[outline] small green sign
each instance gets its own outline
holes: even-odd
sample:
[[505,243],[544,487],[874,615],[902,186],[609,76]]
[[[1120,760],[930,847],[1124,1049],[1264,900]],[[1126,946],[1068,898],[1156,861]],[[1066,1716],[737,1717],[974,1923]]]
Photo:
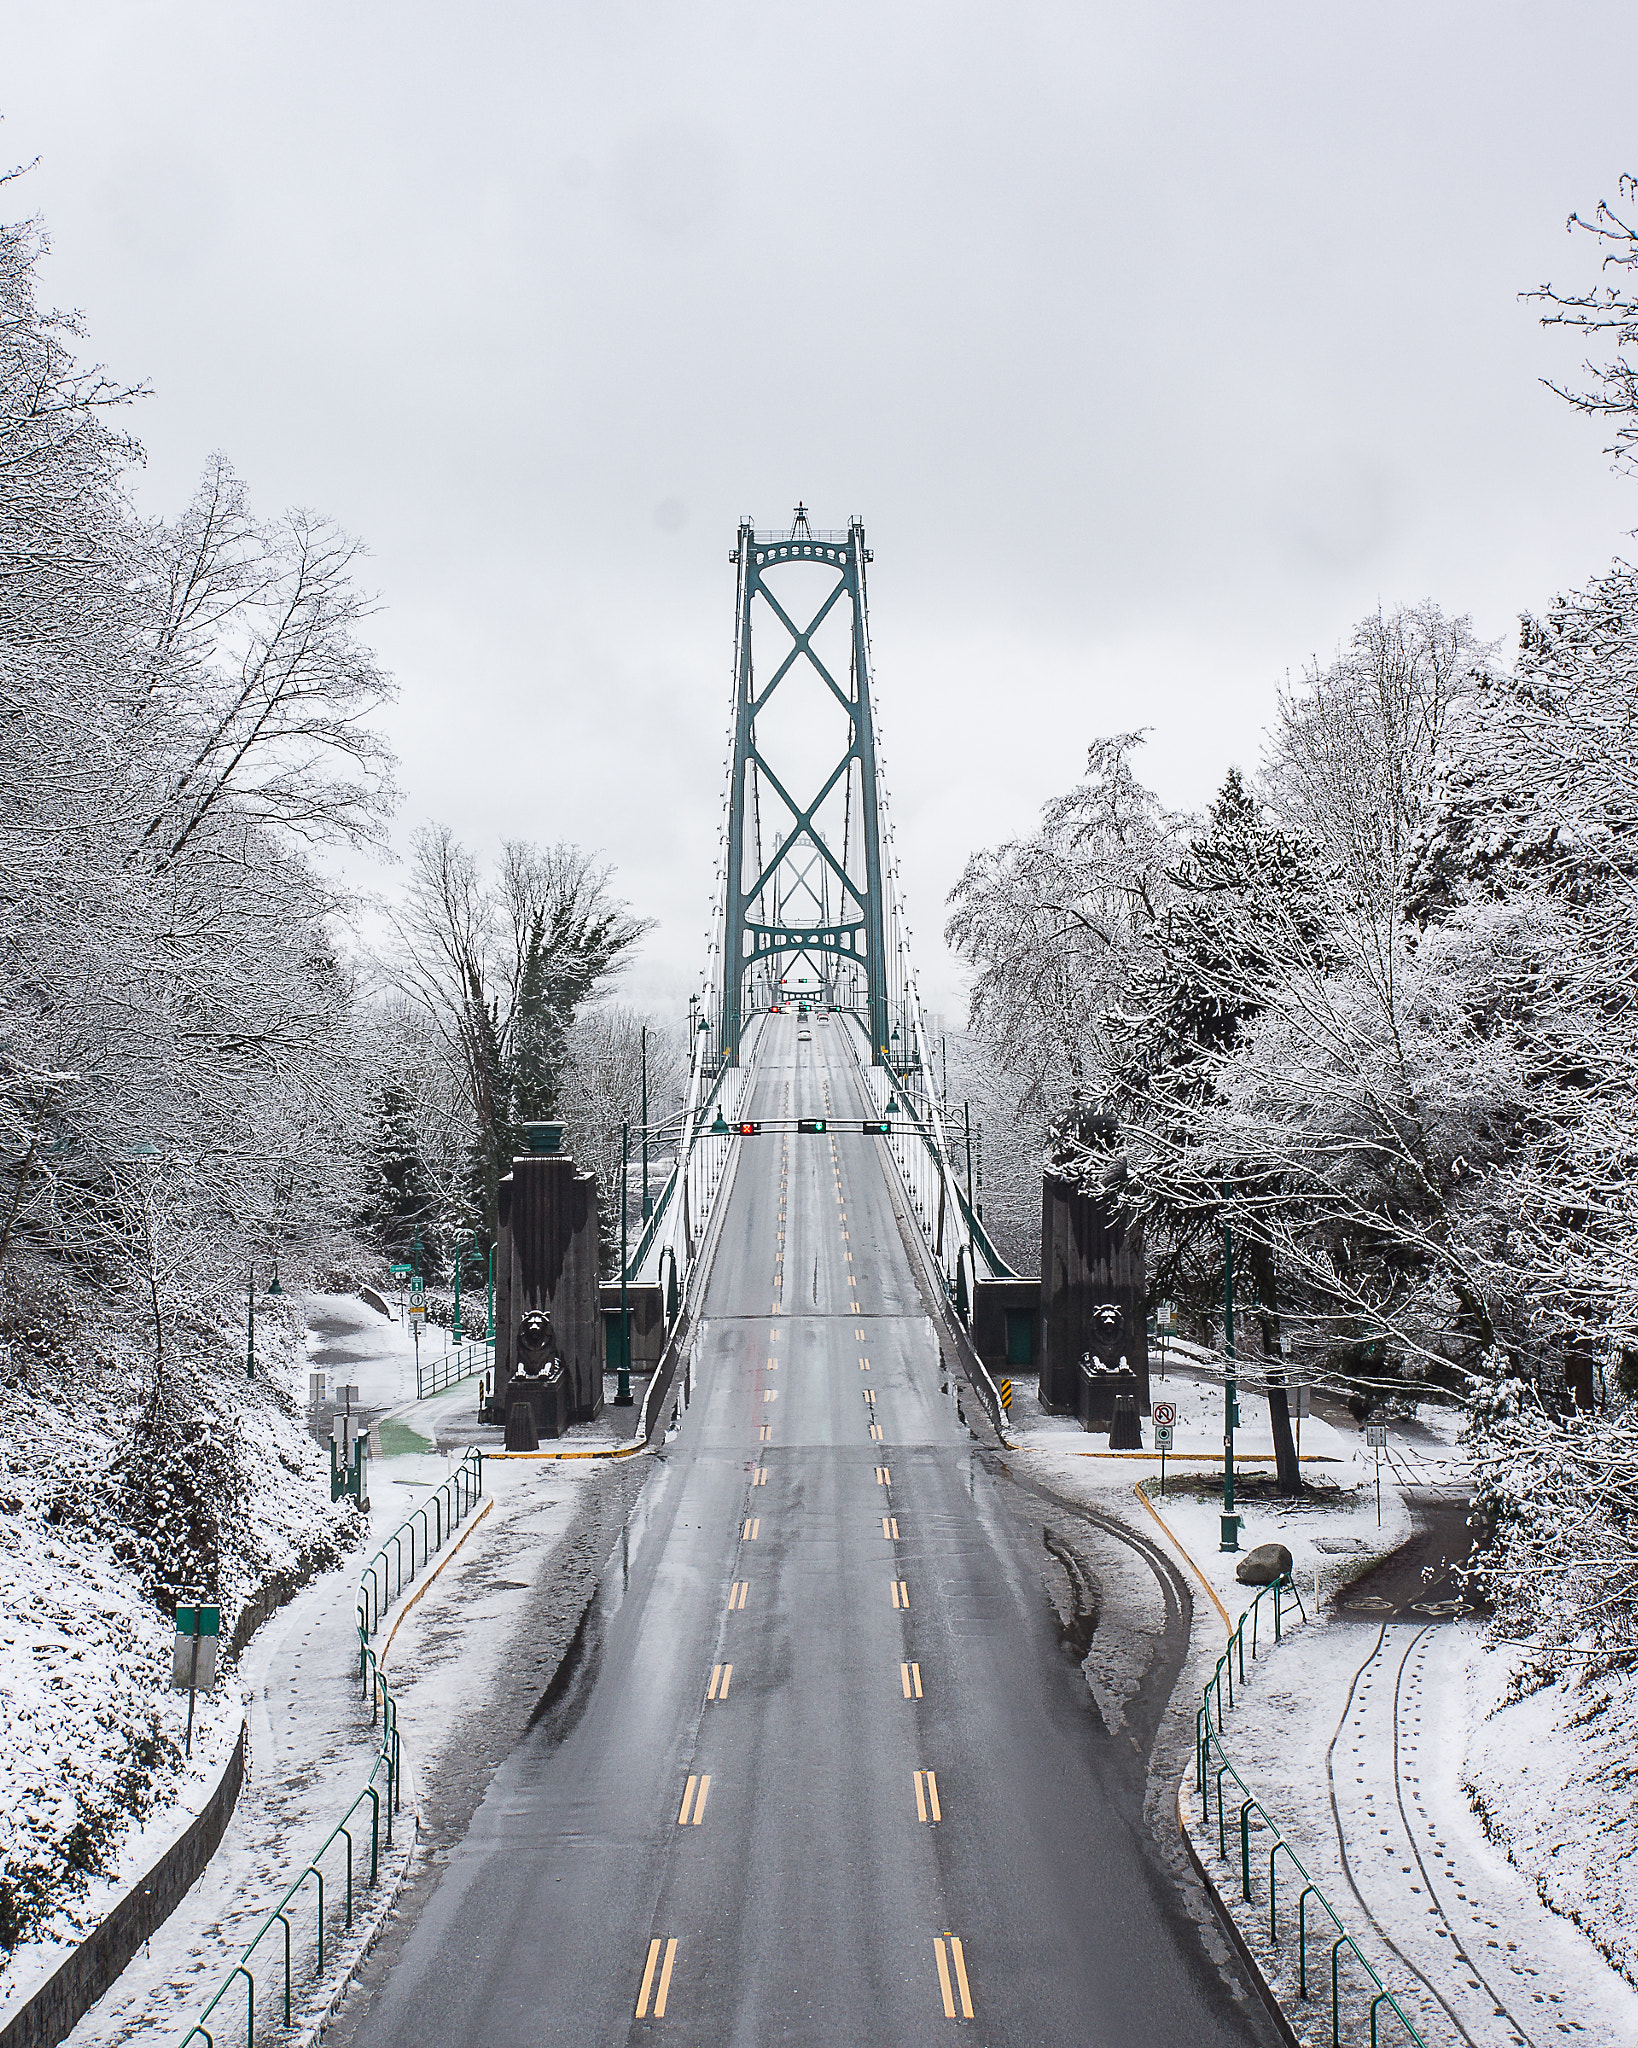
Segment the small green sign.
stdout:
[[[204,1606],[178,1605],[175,1616],[176,1631],[183,1635],[216,1636],[220,1634],[220,1609],[216,1606]],[[195,1624],[196,1611],[198,1617],[197,1628]]]

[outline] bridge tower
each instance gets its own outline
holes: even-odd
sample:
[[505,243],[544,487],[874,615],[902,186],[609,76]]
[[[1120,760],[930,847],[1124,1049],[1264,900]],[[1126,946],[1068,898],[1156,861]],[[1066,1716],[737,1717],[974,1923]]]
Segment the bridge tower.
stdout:
[[724,1062],[737,1065],[746,1011],[786,993],[830,991],[838,1004],[858,1008],[868,1024],[875,1063],[889,1059],[889,989],[875,729],[873,720],[865,568],[872,558],[857,518],[842,532],[813,530],[805,507],[798,504],[790,534],[759,533],[742,521],[737,539],[736,688],[721,937],[718,1040]]

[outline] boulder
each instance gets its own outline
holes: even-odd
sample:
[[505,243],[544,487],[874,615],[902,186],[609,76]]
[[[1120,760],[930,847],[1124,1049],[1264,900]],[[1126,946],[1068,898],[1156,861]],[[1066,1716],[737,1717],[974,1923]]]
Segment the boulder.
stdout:
[[1293,1565],[1292,1554],[1283,1544],[1270,1543],[1257,1546],[1244,1557],[1237,1568],[1236,1577],[1240,1583],[1248,1585],[1266,1585],[1291,1574]]

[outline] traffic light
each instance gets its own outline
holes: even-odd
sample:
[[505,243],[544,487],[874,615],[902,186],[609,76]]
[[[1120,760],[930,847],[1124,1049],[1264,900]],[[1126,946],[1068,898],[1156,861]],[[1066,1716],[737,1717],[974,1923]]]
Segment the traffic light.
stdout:
[[742,1121],[737,1126],[738,1134],[747,1136],[759,1134],[761,1130],[761,1122],[751,1121]]
[[891,1130],[890,1124],[886,1121],[868,1121],[861,1124],[860,1128],[864,1134],[889,1135]]
[[798,1133],[824,1133],[827,1129],[826,1119],[799,1119],[797,1125]]

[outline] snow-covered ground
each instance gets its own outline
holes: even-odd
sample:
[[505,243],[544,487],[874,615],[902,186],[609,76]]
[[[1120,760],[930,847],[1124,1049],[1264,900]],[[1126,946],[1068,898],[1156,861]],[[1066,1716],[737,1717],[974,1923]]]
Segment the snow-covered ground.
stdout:
[[[1512,1662],[1475,1621],[1370,1624],[1336,1614],[1330,1596],[1413,1532],[1402,1491],[1458,1485],[1464,1473],[1449,1410],[1390,1423],[1378,1525],[1374,1458],[1358,1432],[1311,1417],[1302,1430],[1305,1477],[1326,1488],[1319,1501],[1245,1500],[1241,1553],[1220,1550],[1221,1384],[1192,1369],[1154,1378],[1150,1396],[1178,1406],[1178,1446],[1209,1452],[1211,1464],[1168,1460],[1169,1494],[1160,1498],[1157,1456],[1109,1454],[1102,1440],[1038,1408],[1029,1382],[1016,1384],[1011,1434],[1032,1476],[1152,1534],[1158,1523],[1232,1622],[1254,1596],[1235,1576],[1245,1549],[1274,1540],[1290,1548],[1305,1612],[1275,1652],[1259,1656],[1224,1730],[1225,1747],[1430,2043],[1469,2040],[1479,2048],[1573,2038],[1602,2043],[1638,2041],[1638,1995],[1599,1950],[1631,1967],[1638,1894],[1638,1818],[1633,1811],[1627,1695],[1552,1687],[1509,1705],[1501,1703]],[[1216,1816],[1203,1829],[1192,1798],[1195,1846],[1305,2040],[1329,2042],[1329,1944],[1310,1937],[1309,1980],[1327,1994],[1301,2005],[1293,1946],[1297,1887],[1281,1891],[1282,1946],[1267,1943],[1267,1834],[1253,1832],[1254,1905],[1241,1901],[1237,1814],[1229,1807],[1229,1861],[1218,1859]],[[1273,1451],[1264,1404],[1243,1395],[1237,1452]],[[1222,1619],[1196,1629],[1195,1698],[1224,1643]],[[1604,1699],[1596,1770],[1588,1770],[1587,1730],[1566,1727],[1573,1715]],[[1359,1972],[1350,2007],[1365,2039]],[[1561,1914],[1575,1914],[1596,1937],[1596,1946]],[[1096,1688],[1097,1638],[1088,1667]]]
[[[324,1840],[368,1774],[378,1740],[359,1692],[353,1611],[363,1551],[301,1592],[258,1632],[240,1665],[239,1684],[250,1713],[251,1761],[246,1785],[217,1855],[186,1899],[71,2036],[75,2048],[132,2042],[186,2027],[218,1985],[285,1886]],[[398,1701],[407,1768],[395,1850],[373,1895],[360,1892],[352,1936],[339,1924],[342,1855],[325,1859],[331,1899],[323,1980],[316,1980],[311,1902],[295,1918],[294,1973],[298,2024],[316,2024],[368,1940],[414,1858],[414,1812],[445,1764],[471,1766],[456,1734],[486,1697],[534,1584],[572,1521],[580,1490],[595,1480],[596,1462],[517,1460],[485,1462],[484,1496],[443,1549],[385,1612],[375,1642]],[[329,1297],[318,1306],[318,1347],[343,1357],[316,1361],[360,1388],[360,1405],[370,1408],[404,1391],[402,1328],[347,1297]],[[371,1460],[371,1541],[397,1526],[447,1473],[459,1452],[412,1450]],[[411,1348],[405,1401],[390,1421],[436,1445],[446,1423],[469,1417],[474,1397],[470,1386],[416,1405]],[[258,1979],[265,1986],[281,1977],[283,1953],[266,1941]]]
[[[1431,2043],[1468,2040],[1478,2048],[1579,2037],[1598,2044],[1638,2041],[1638,1995],[1576,1927],[1543,1904],[1534,1883],[1490,1840],[1467,1792],[1474,1762],[1492,1747],[1498,1730],[1486,1720],[1506,1659],[1485,1646],[1482,1625],[1469,1621],[1378,1624],[1331,1618],[1297,1628],[1259,1661],[1225,1722],[1223,1744],[1245,1781],[1265,1802],[1367,1956]],[[1239,1830],[1229,1784],[1229,1861],[1219,1861],[1215,1812],[1204,1827],[1192,1788],[1189,1804],[1196,1845],[1291,2014],[1301,2016],[1295,1958],[1296,1885],[1281,1890],[1279,1950],[1267,1943],[1267,1861],[1271,1837],[1253,1826],[1253,1906],[1240,1900]],[[1533,1772],[1551,1801],[1573,1762],[1562,1744],[1509,1758],[1509,1776]],[[1310,1943],[1309,1980],[1328,1991],[1328,1941]],[[1329,2013],[1316,1998],[1302,2032],[1316,2043],[1329,2038]]]
[[179,1318],[155,1402],[152,1354],[87,1291],[51,1269],[13,1262],[0,1296],[0,1664],[0,1938],[13,1943],[0,1970],[0,2021],[37,1987],[209,1798],[240,1726],[241,1702],[231,1675],[211,1700],[200,1700],[191,1761],[182,1758],[186,1698],[169,1691],[172,1629],[159,1602],[214,1569],[225,1632],[263,1586],[335,1562],[354,1538],[352,1512],[331,1505],[319,1452],[290,1412],[296,1371],[288,1317],[271,1307],[258,1332],[258,1378],[245,1378],[241,1337]]

